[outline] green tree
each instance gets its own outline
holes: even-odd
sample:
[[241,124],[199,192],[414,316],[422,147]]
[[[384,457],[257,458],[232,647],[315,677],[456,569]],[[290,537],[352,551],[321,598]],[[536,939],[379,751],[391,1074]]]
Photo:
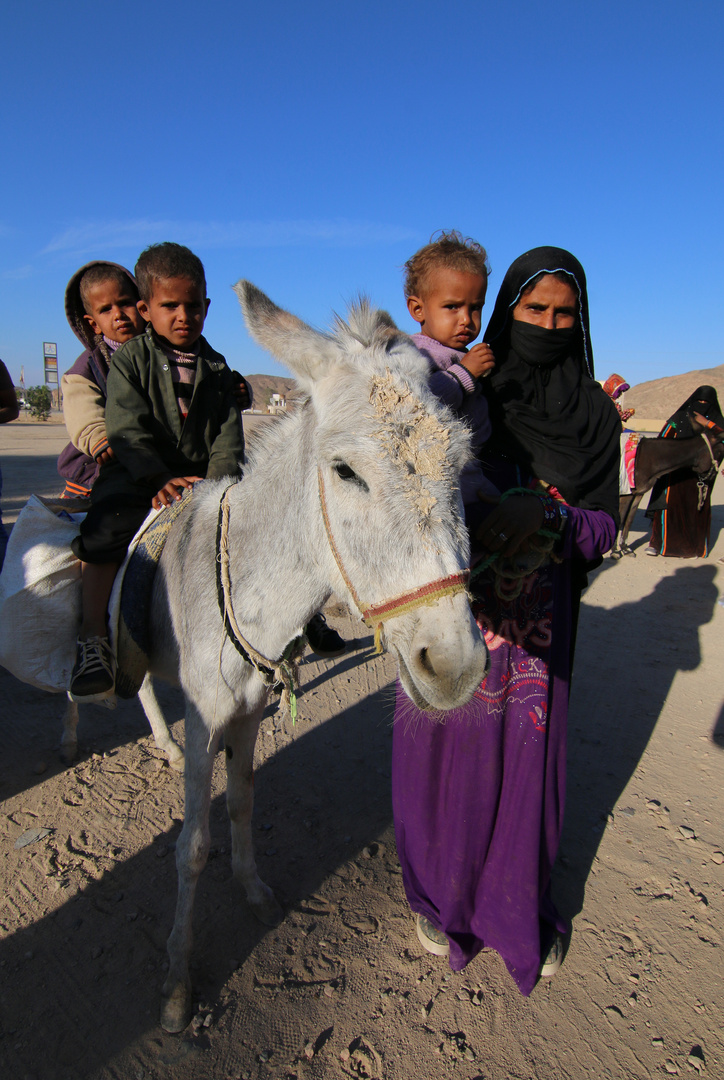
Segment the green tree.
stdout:
[[44,421],[49,419],[52,403],[51,391],[46,386],[35,386],[27,389],[25,395],[28,406],[29,404],[31,416]]

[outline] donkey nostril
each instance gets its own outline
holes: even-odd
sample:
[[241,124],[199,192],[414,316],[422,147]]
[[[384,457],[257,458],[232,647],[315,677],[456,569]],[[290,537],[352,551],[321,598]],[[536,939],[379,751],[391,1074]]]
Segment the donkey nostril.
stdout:
[[435,675],[435,670],[430,660],[427,647],[420,650],[419,657],[421,667],[431,675]]

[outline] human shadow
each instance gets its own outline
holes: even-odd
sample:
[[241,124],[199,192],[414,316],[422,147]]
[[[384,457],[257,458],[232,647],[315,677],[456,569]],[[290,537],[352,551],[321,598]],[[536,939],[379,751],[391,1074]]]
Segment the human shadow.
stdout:
[[[43,901],[48,914],[0,940],[0,968],[16,989],[4,999],[0,1036],[0,1074],[10,1076],[42,1073],[43,1080],[96,1076],[130,1046],[139,1063],[152,1035],[156,1056],[171,1065],[200,1052],[196,1032],[190,1030],[181,1038],[163,1035],[157,1024],[167,934],[172,926],[176,889],[174,857],[165,857],[175,845],[182,822],[172,821],[142,850],[78,887],[53,873],[42,886],[42,868],[54,847],[59,853],[54,863],[71,862],[79,844],[77,837],[49,837],[23,850],[23,858],[34,859],[39,895],[63,897],[53,910],[53,899]],[[309,901],[333,873],[378,839],[391,822],[390,771],[394,693],[385,687],[303,734],[271,756],[256,772],[255,835],[261,876],[272,886],[290,918],[304,921]],[[223,795],[211,801],[211,857],[200,881],[196,904],[192,972],[195,1000],[218,1001],[228,981],[270,931],[255,920],[230,876],[229,827]],[[363,892],[351,890],[349,906],[363,905]],[[26,1037],[30,1015],[33,1030],[44,1038]],[[384,859],[395,862],[395,851],[390,845]],[[313,905],[312,913],[323,919],[323,910]]]
[[678,671],[696,670],[701,660],[699,628],[711,620],[718,593],[714,584],[715,566],[700,564],[678,568],[674,574],[662,578],[649,596],[608,609],[582,606],[568,723],[568,772],[566,814],[554,884],[555,896],[565,914],[571,917],[582,910],[585,888],[609,815],[620,798],[643,756]]
[[713,742],[719,749],[724,749],[724,705],[722,705],[717,719],[714,726],[711,736]]

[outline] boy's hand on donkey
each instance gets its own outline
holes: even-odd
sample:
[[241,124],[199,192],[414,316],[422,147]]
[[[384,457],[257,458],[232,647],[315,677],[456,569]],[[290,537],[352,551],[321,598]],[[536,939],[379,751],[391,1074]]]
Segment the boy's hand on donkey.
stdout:
[[110,446],[95,458],[97,464],[102,465],[107,463],[111,461],[115,456],[113,451]]
[[152,499],[152,508],[157,509],[169,506],[175,500],[180,500],[183,496],[183,490],[192,488],[193,484],[202,478],[197,476],[171,478],[173,479],[168,480]]
[[495,366],[495,358],[492,349],[487,343],[482,342],[475,345],[468,351],[461,364],[475,377],[483,377],[489,374]]

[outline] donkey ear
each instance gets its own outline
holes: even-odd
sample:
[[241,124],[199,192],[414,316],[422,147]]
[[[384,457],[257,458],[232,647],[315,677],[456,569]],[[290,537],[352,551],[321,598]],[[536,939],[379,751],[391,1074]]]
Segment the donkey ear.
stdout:
[[331,365],[340,359],[343,350],[332,338],[317,331],[292,314],[278,307],[262,292],[250,282],[241,279],[234,287],[238,297],[249,333],[257,342],[285,365],[302,381],[315,381],[326,373]]

